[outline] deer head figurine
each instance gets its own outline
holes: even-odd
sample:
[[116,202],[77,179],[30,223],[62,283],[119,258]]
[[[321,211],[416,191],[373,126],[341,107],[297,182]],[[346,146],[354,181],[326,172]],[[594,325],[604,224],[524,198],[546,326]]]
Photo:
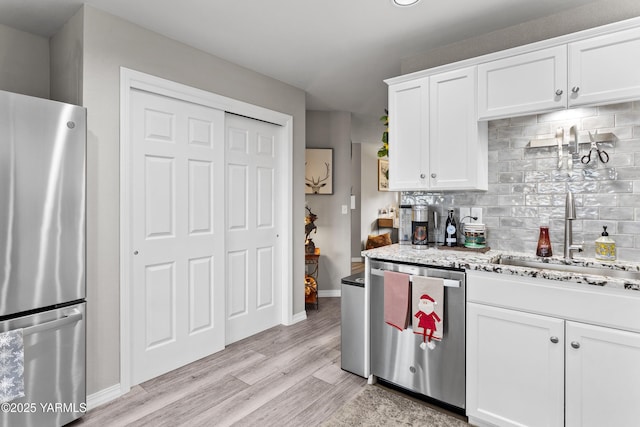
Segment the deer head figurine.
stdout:
[[312,191],[312,194],[319,194],[320,189],[326,185],[325,181],[329,178],[330,172],[330,167],[329,163],[325,162],[326,172],[324,177],[318,177],[317,179],[312,176],[310,179],[305,176],[306,186],[310,187]]

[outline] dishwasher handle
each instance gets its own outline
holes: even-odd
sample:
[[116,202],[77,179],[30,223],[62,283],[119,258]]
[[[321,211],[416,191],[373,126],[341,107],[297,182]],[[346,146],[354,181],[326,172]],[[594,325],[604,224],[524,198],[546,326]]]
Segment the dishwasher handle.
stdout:
[[[446,287],[451,287],[458,288],[461,286],[461,282],[459,280],[443,279],[439,278],[437,279],[439,279],[443,280],[445,288]],[[384,271],[386,271],[382,269],[372,268],[371,270],[371,274],[377,276],[384,276]],[[431,277],[433,278],[437,278],[437,277]],[[407,274],[409,273],[404,273]]]
[[65,325],[74,323],[82,320],[83,316],[82,312],[76,309],[73,309],[63,317],[59,319],[43,323],[28,327],[23,329],[23,336],[29,335],[41,332],[52,329],[57,329]]

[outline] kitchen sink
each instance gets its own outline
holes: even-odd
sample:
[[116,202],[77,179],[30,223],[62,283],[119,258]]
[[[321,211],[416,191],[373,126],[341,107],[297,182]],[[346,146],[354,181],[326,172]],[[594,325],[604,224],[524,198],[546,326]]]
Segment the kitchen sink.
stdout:
[[637,280],[640,280],[640,271],[632,271],[608,268],[604,266],[593,266],[575,265],[537,261],[510,258],[506,257],[501,257],[494,263],[499,264],[530,268],[552,270],[591,275],[599,275],[617,278]]

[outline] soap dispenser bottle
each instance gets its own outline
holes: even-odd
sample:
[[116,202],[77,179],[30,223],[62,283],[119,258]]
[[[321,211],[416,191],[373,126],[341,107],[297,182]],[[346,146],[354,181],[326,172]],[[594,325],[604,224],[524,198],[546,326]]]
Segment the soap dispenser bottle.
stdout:
[[607,230],[607,226],[603,226],[603,231],[601,237],[595,241],[595,258],[599,260],[608,261],[612,261],[616,260],[616,247],[615,242],[608,234]]

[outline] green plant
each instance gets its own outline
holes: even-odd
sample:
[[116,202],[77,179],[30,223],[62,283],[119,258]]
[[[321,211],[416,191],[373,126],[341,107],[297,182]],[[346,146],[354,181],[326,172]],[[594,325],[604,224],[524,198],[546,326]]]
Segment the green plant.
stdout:
[[380,117],[380,121],[384,124],[385,128],[382,135],[382,141],[383,145],[377,152],[378,157],[384,157],[388,156],[389,145],[388,140],[388,128],[389,124],[388,115],[388,111],[389,110],[385,109],[385,115]]

